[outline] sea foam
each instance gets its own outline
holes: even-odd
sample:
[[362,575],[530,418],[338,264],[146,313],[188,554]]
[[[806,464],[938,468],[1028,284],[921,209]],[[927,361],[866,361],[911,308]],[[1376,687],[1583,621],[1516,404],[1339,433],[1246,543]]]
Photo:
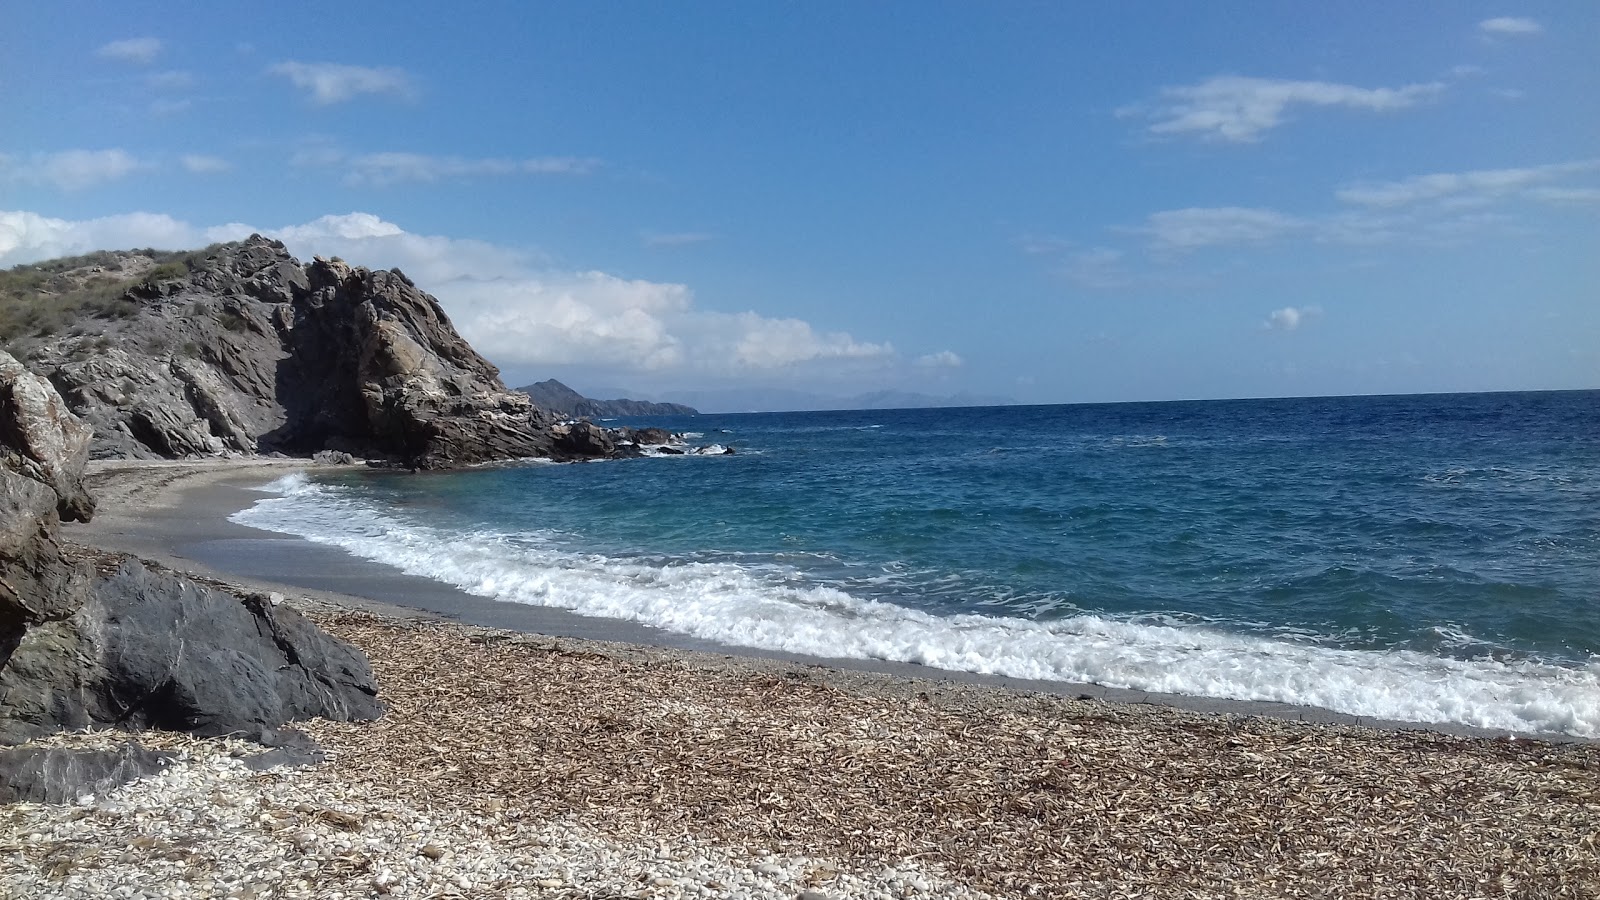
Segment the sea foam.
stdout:
[[578,614],[638,622],[692,637],[744,647],[828,657],[901,661],[944,669],[1194,696],[1282,702],[1389,720],[1461,724],[1499,730],[1600,737],[1600,660],[1579,667],[1526,660],[1451,659],[1405,650],[1351,650],[1277,640],[1200,625],[1124,620],[1088,613],[1049,622],[969,614],[938,616],[877,600],[859,598],[780,566],[678,561],[663,565],[574,552],[543,533],[458,532],[406,521],[339,487],[319,485],[297,472],[262,489],[276,495],[232,516],[238,523],[296,535],[488,598],[570,610]]

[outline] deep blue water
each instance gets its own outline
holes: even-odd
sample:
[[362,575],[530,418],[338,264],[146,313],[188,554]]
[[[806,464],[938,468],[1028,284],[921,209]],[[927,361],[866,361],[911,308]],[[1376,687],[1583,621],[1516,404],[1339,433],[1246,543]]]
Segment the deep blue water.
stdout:
[[814,653],[910,660],[944,667],[1190,693],[1307,703],[1372,715],[1600,735],[1600,391],[697,416],[647,421],[735,447],[736,455],[482,469],[441,476],[348,477],[315,485],[295,484],[243,516],[252,524],[297,533],[504,599],[632,619],[730,643]]

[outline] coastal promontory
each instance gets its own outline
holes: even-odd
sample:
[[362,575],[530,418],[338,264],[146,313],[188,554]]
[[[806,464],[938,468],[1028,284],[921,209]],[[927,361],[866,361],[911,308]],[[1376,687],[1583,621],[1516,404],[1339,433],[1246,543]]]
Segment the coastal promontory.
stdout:
[[634,443],[628,434],[610,434],[605,441],[571,440],[527,394],[507,389],[497,369],[458,334],[440,304],[398,270],[375,270],[319,257],[302,264],[278,241],[258,236],[183,254],[145,251],[104,252],[11,269],[0,280],[0,340],[31,370],[46,378],[93,431],[88,453],[94,458],[150,459],[281,453],[303,457],[326,451],[416,468],[438,468],[525,457],[576,459],[619,454]]

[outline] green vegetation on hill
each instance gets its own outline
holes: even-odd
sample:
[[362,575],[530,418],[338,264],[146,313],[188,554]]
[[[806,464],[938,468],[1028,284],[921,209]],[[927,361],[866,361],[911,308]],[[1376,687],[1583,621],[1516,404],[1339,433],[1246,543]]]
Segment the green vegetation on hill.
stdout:
[[[142,285],[155,285],[185,277],[211,250],[178,252],[143,249],[124,252],[100,251],[80,256],[57,259],[0,270],[0,345],[30,337],[47,337],[68,330],[76,322],[84,318],[113,319],[130,317],[138,312],[138,300],[128,296],[129,290]],[[125,275],[123,262],[130,257],[147,257],[156,264],[140,276]]]

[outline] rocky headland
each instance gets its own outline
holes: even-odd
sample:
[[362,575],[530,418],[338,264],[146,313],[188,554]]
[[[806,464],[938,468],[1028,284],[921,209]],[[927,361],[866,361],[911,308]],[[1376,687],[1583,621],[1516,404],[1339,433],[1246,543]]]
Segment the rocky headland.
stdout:
[[[398,270],[374,270],[319,257],[304,265],[279,242],[258,236],[181,255],[141,251],[105,253],[10,270],[8,279],[32,290],[27,296],[1,297],[0,324],[10,350],[57,389],[72,412],[92,427],[89,455],[97,459],[168,459],[281,453],[306,457],[322,452],[407,467],[432,469],[519,458],[571,460],[637,455],[642,442],[632,430],[562,425],[572,410],[552,414],[501,381],[498,370],[459,336],[439,303]],[[40,318],[39,310],[75,297],[74,315],[55,322]]]

